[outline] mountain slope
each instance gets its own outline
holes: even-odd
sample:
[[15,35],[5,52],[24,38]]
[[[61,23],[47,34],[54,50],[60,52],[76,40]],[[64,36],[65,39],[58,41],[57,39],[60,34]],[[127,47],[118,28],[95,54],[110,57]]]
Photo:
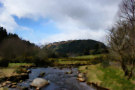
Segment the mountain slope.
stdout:
[[106,50],[106,46],[102,43],[97,41],[92,40],[88,39],[90,40],[75,40],[65,41],[52,43],[45,46],[44,48],[51,50],[60,55],[74,56],[81,55],[93,54],[96,53],[94,54],[98,53],[102,53]]

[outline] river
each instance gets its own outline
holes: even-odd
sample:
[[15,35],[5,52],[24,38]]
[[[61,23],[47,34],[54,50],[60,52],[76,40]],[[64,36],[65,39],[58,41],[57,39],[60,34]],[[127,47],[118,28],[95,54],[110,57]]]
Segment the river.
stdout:
[[[32,87],[31,89],[29,86],[33,79],[37,78],[38,76],[41,72],[45,72],[45,76],[43,77],[41,78],[43,78],[50,81],[50,84],[42,88],[41,90],[95,90],[95,89],[88,85],[84,82],[80,82],[77,80],[77,76],[78,70],[77,68],[70,68],[72,69],[65,68],[61,69],[57,68],[50,67],[46,68],[35,68],[31,69],[31,73],[29,75],[29,79],[23,82],[18,84],[19,86],[24,87],[29,87],[29,89],[32,90],[34,89]],[[71,74],[67,74],[65,73],[70,71],[71,69],[73,73]]]

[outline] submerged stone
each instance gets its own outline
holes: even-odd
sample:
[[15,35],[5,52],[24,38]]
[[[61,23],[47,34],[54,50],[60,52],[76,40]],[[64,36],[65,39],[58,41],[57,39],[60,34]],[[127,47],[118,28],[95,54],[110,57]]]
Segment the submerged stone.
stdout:
[[81,82],[85,82],[87,80],[84,78],[79,78],[77,79]]
[[66,74],[72,74],[73,73],[71,69],[70,71],[66,72]]
[[84,74],[83,73],[79,73],[78,76],[78,78],[83,78],[84,76]]
[[45,72],[41,72],[38,77],[44,77],[45,76]]

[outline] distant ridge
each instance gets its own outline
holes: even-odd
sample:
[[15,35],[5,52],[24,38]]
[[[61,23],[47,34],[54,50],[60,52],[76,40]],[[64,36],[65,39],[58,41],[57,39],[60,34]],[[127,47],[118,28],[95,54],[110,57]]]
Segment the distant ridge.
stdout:
[[100,53],[104,53],[106,50],[107,49],[105,45],[104,44],[104,43],[97,41],[89,39],[87,40],[72,40],[66,41],[56,42],[48,44],[43,48],[45,48],[49,50],[51,50],[60,55],[74,56],[83,55]]

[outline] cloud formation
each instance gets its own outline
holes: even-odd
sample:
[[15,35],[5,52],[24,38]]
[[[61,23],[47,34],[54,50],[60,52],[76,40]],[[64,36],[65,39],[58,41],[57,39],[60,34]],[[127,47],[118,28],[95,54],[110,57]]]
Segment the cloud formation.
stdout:
[[13,32],[16,28],[18,28],[22,27],[17,24],[14,19],[13,16],[17,16],[19,18],[29,18],[34,20],[38,20],[40,18],[49,18],[51,22],[52,21],[55,22],[57,26],[61,31],[61,33],[51,36],[42,40],[41,39],[41,43],[45,43],[47,41],[57,41],[73,39],[87,39],[89,38],[103,41],[102,40],[105,35],[105,29],[112,25],[113,21],[118,9],[118,4],[119,4],[121,0],[0,0],[0,1],[3,5],[0,9],[3,12],[0,12],[0,25],[1,25],[7,28],[8,30]]

